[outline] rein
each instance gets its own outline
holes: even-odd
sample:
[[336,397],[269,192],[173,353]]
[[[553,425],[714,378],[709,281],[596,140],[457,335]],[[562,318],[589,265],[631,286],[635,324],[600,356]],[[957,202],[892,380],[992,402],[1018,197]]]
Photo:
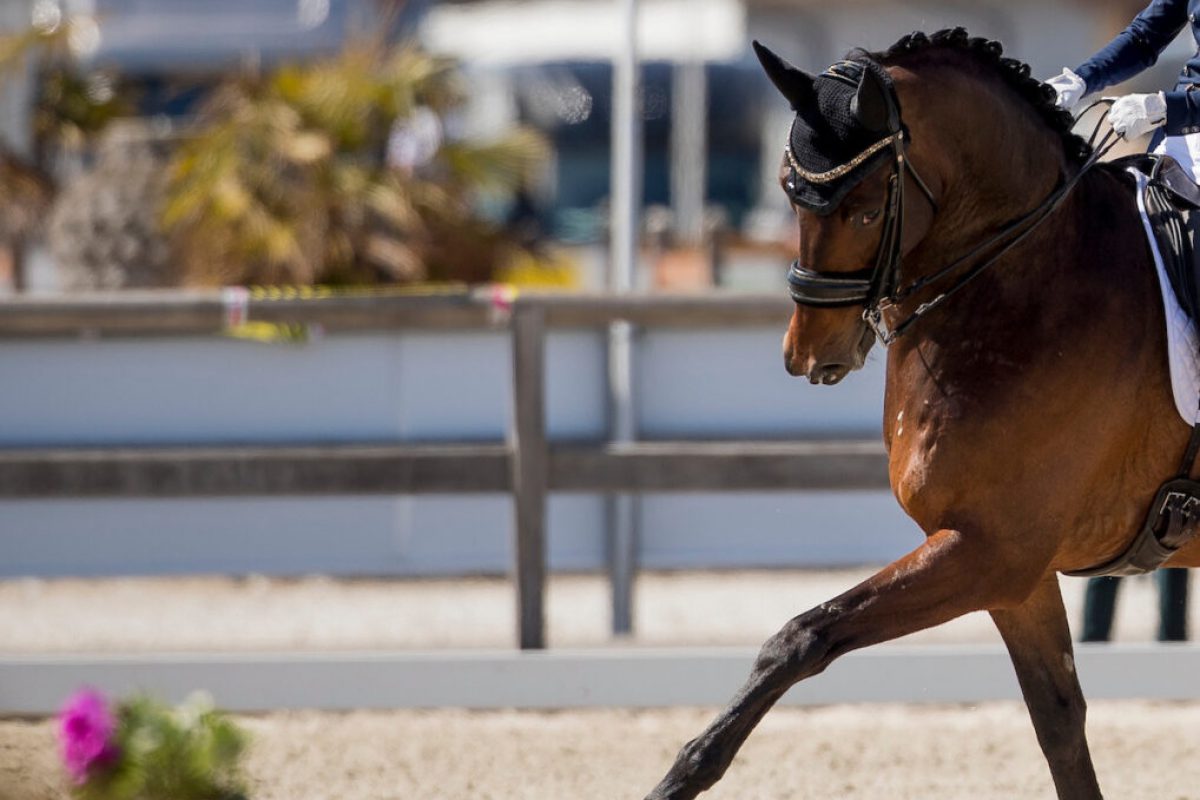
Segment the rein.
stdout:
[[[893,166],[889,180],[883,227],[874,266],[851,272],[821,272],[802,267],[797,258],[788,271],[789,290],[793,301],[806,306],[829,307],[863,306],[862,317],[885,347],[890,345],[925,315],[942,304],[1035,231],[1062,203],[1086,173],[1116,144],[1119,137],[1111,131],[1104,136],[1078,171],[1060,184],[1033,210],[1006,225],[994,235],[931,275],[919,278],[899,288],[903,218],[903,196],[904,174],[910,174],[937,213],[938,207],[929,189],[905,154],[905,138],[902,130],[892,136]],[[965,272],[950,286],[890,328],[883,319],[883,314],[917,292],[949,276],[971,260],[997,246],[994,253]],[[789,162],[796,168],[789,149]]]

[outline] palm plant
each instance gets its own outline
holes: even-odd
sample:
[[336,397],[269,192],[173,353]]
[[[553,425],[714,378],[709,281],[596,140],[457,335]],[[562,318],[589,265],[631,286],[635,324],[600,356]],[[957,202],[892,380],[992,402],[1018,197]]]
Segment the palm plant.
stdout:
[[432,140],[424,157],[407,164],[388,159],[389,142],[413,136],[422,121],[435,133],[464,100],[455,66],[409,45],[391,46],[376,42],[348,47],[338,56],[261,75],[240,75],[221,84],[201,110],[194,131],[178,149],[172,165],[163,217],[188,283],[199,284],[364,284],[426,280],[486,280],[522,245],[513,237],[474,212],[480,193],[512,191],[524,183],[543,158],[544,144],[536,134],[520,129],[488,142]]

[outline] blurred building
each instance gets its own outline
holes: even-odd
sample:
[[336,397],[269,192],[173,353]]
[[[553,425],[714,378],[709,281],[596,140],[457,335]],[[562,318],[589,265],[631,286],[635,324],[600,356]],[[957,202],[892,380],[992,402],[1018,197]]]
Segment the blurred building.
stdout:
[[[539,186],[508,208],[493,209],[494,216],[533,222],[543,234],[572,245],[585,270],[584,283],[599,284],[606,260],[612,90],[611,58],[619,43],[614,0],[477,0],[473,2],[378,0],[9,0],[0,6],[0,28],[21,28],[31,19],[83,13],[96,23],[71,46],[86,64],[115,69],[136,91],[142,116],[185,116],[214,81],[229,70],[303,59],[334,52],[387,25],[389,37],[419,36],[431,49],[457,56],[467,68],[473,103],[459,126],[473,134],[485,134],[519,121],[538,126],[552,140],[554,156]],[[817,71],[854,46],[884,47],[906,32],[962,25],[974,33],[1003,41],[1009,54],[1029,62],[1037,75],[1049,75],[1086,57],[1143,6],[1142,0],[1035,2],[1031,0],[847,0],[834,4],[812,0],[641,0],[643,171],[647,265],[663,265],[680,249],[703,264],[698,277],[743,287],[773,287],[792,233],[787,210],[775,184],[778,154],[790,114],[763,78],[747,43],[760,38],[804,68]],[[18,152],[29,146],[30,84],[11,83],[2,95],[4,137]],[[1166,86],[1193,46],[1187,34],[1137,85]]]
[[358,38],[376,33],[393,5],[398,11],[389,23],[400,33],[418,18],[429,2],[390,3],[380,0],[216,0],[58,0],[67,12],[91,14],[98,22],[94,41],[79,53],[89,65],[113,68],[139,87],[144,113],[184,114],[208,79],[232,69],[260,67],[335,53]]
[[[724,230],[725,282],[759,287],[775,281],[778,252],[755,249],[755,243],[789,243],[790,219],[776,184],[777,160],[791,114],[770,88],[747,45],[759,38],[804,68],[817,72],[853,47],[884,48],[906,32],[964,25],[971,33],[1003,41],[1009,54],[1030,63],[1036,75],[1055,75],[1062,66],[1077,64],[1132,18],[1143,2],[1034,2],[1030,0],[927,1],[855,0],[834,4],[812,0],[708,0],[683,4],[665,0],[643,0],[641,27],[644,144],[643,193],[649,235],[667,229],[678,243],[697,224],[681,218],[707,208],[702,225],[707,236]],[[471,123],[483,130],[523,119],[549,132],[557,157],[535,206],[547,227],[560,239],[578,242],[603,242],[609,182],[612,72],[605,55],[616,50],[615,4],[609,1],[537,0],[523,3],[486,1],[437,5],[422,19],[421,36],[431,48],[452,52],[472,69],[478,102]],[[1137,82],[1141,87],[1167,86],[1194,45],[1186,33],[1157,66]],[[691,186],[677,179],[683,170],[700,174],[703,183]],[[685,76],[698,65],[701,72],[698,95]],[[682,190],[702,194],[698,199],[679,197]],[[678,102],[682,91],[692,91],[689,101]],[[738,264],[756,267],[739,273]]]
[[[163,153],[151,153],[141,160],[142,170],[116,169],[104,155],[134,149],[161,148],[161,140],[171,135],[170,120],[188,117],[211,88],[235,70],[255,70],[332,54],[369,35],[403,36],[428,6],[428,1],[396,2],[384,0],[174,0],[8,0],[0,6],[0,31],[26,31],[31,25],[51,31],[70,19],[69,55],[87,70],[107,76],[106,90],[135,101],[134,113],[143,120],[124,122],[97,138],[99,144],[51,154],[33,153],[31,112],[43,83],[33,56],[20,80],[8,80],[0,97],[5,109],[3,132],[5,142],[57,176],[60,190],[55,210],[67,202],[79,207],[65,216],[86,228],[104,232],[105,242],[79,241],[72,249],[114,253],[112,264],[72,263],[63,267],[35,242],[24,254],[24,265],[9,282],[0,263],[0,287],[13,282],[31,291],[54,291],[75,287],[124,286],[122,275],[159,276],[147,286],[169,280],[175,272],[163,269],[162,259],[143,255],[162,251],[158,204],[160,192],[139,178],[122,177],[158,172],[151,163]],[[97,214],[109,212],[122,205],[116,219],[98,219]],[[145,270],[131,269],[130,260],[145,259]]]

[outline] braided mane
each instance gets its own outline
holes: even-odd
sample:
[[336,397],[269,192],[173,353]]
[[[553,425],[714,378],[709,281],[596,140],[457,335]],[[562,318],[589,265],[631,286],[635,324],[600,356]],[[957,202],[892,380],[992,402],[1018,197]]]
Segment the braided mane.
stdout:
[[1068,159],[1076,163],[1084,162],[1091,153],[1091,147],[1080,137],[1073,132],[1074,119],[1069,113],[1056,107],[1054,90],[1049,86],[1031,77],[1031,69],[1028,64],[1012,58],[1004,57],[1002,43],[979,37],[971,37],[963,27],[940,30],[932,34],[917,32],[906,35],[883,52],[869,52],[861,49],[851,52],[850,57],[866,57],[884,65],[890,65],[908,56],[919,54],[933,49],[951,49],[971,55],[983,66],[988,67],[1035,109],[1047,125],[1060,135]]

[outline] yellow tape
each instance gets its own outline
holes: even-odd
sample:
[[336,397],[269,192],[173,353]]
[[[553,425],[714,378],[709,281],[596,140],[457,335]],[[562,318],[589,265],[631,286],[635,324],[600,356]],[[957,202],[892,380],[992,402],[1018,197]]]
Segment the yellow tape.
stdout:
[[294,323],[282,324],[263,322],[249,322],[228,328],[223,332],[229,337],[258,342],[278,344],[297,344],[306,343],[313,340],[317,332],[310,325]]
[[247,288],[251,300],[266,301],[317,299],[336,297],[382,297],[441,296],[468,292],[470,287],[464,283],[448,283],[444,284],[423,284],[407,286],[371,287],[293,286],[252,286]]

